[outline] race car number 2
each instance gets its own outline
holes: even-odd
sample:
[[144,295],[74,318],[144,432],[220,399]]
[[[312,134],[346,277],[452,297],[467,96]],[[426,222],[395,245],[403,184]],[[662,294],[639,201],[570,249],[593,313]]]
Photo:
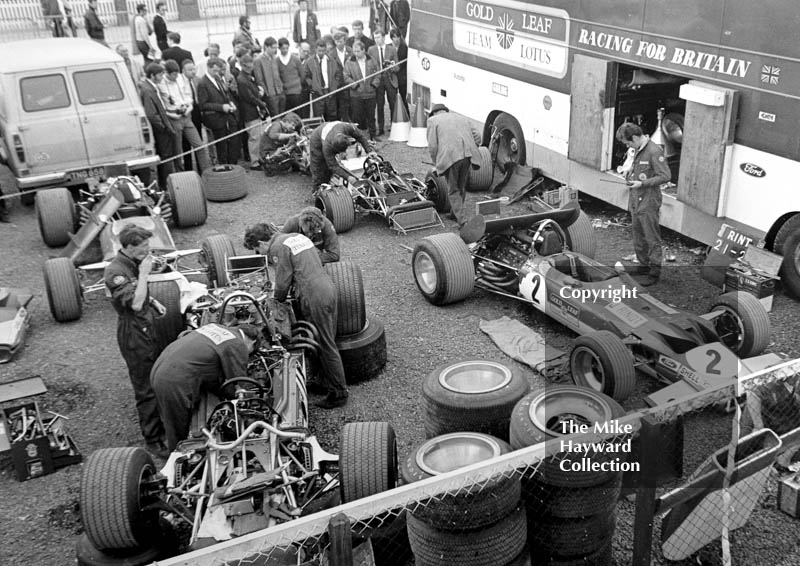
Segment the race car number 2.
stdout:
[[520,292],[523,297],[529,298],[537,309],[544,310],[545,306],[546,288],[543,276],[539,273],[535,272],[528,272],[523,277],[519,285]]

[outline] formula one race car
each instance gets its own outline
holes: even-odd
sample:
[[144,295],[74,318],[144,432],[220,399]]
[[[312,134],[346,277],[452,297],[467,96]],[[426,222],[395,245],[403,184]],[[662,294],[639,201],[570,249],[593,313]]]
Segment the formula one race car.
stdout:
[[427,189],[425,184],[417,179],[411,174],[398,174],[389,162],[376,154],[371,154],[365,157],[352,158],[341,161],[341,165],[359,179],[351,184],[335,175],[330,184],[323,184],[315,194],[316,206],[323,211],[338,233],[346,232],[355,225],[355,211],[378,214],[387,220],[390,227],[404,234],[409,231],[439,226],[444,226],[434,204],[426,197]]
[[32,290],[25,288],[12,288],[0,287],[0,363],[5,363],[10,361],[24,344],[25,335],[30,324],[30,314],[27,307],[33,296]]
[[397,474],[396,438],[390,424],[383,422],[347,423],[342,430],[339,457],[325,451],[309,430],[306,382],[311,361],[317,350],[308,336],[316,331],[309,323],[296,324],[290,307],[276,303],[261,303],[248,293],[236,291],[225,298],[221,313],[244,309],[262,327],[263,341],[251,358],[247,375],[222,383],[222,390],[235,390],[222,401],[207,393],[193,415],[190,437],[180,443],[159,472],[148,454],[138,447],[101,449],[89,456],[81,483],[80,505],[85,534],[77,553],[99,553],[130,558],[126,564],[144,564],[154,560],[155,545],[163,545],[164,532],[173,530],[179,540],[167,546],[181,550],[195,548],[277,525],[318,510],[320,506],[355,500],[395,487]]
[[570,352],[570,368],[574,382],[622,400],[631,394],[635,385],[635,369],[668,383],[683,380],[700,390],[738,375],[740,358],[760,355],[769,342],[770,329],[768,315],[756,297],[745,293],[726,293],[718,298],[708,313],[700,316],[665,304],[649,294],[626,273],[604,265],[570,247],[573,210],[563,209],[558,211],[487,220],[479,216],[474,220],[479,236],[474,243],[467,245],[455,234],[441,234],[427,237],[416,244],[413,253],[413,271],[417,286],[427,300],[438,306],[465,299],[476,286],[487,291],[522,300],[581,335]]

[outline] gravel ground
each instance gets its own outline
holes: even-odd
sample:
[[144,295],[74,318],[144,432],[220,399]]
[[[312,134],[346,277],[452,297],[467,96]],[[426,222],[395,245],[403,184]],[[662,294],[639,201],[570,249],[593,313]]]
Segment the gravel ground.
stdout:
[[[339,430],[345,422],[389,419],[397,432],[400,457],[406,457],[414,444],[424,439],[420,393],[421,379],[440,364],[469,357],[505,358],[478,326],[480,320],[506,316],[520,320],[545,335],[549,344],[567,349],[573,335],[520,302],[477,292],[469,300],[443,308],[430,306],[415,288],[410,270],[411,255],[404,247],[437,230],[419,231],[402,237],[391,232],[379,217],[362,217],[351,232],[341,235],[343,259],[358,263],[363,271],[368,310],[385,323],[389,362],[379,379],[352,387],[349,405],[326,413],[312,408],[311,423],[323,446],[336,453]],[[13,225],[0,225],[0,282],[5,286],[31,286],[37,295],[32,307],[33,325],[25,348],[13,363],[0,367],[0,382],[41,374],[49,389],[41,406],[69,416],[68,428],[84,455],[103,447],[140,444],[131,388],[115,340],[116,316],[102,293],[88,297],[82,319],[70,324],[55,324],[48,310],[41,271],[45,259],[58,253],[42,244],[33,210],[16,204],[12,213]],[[82,465],[76,465],[25,483],[16,482],[10,456],[0,455],[0,499],[4,510],[0,518],[0,564],[53,565],[73,563],[75,535],[81,531],[77,500]],[[239,252],[245,226],[258,221],[282,222],[288,215],[311,203],[309,178],[294,175],[269,178],[253,173],[248,178],[250,193],[245,200],[224,204],[209,203],[209,220],[204,226],[172,232],[179,248],[194,248],[204,236],[220,233],[232,235]],[[774,476],[749,525],[734,534],[735,563],[753,565],[797,564],[798,523],[776,511]],[[667,243],[678,258],[653,293],[666,302],[704,312],[718,290],[699,278],[699,258],[690,251],[695,244],[668,235]],[[729,418],[705,415],[690,423],[687,434],[685,467],[688,473],[712,451],[727,442]],[[800,321],[800,304],[779,294],[772,313],[773,333],[771,350],[798,356],[800,351],[795,339]],[[401,171],[423,176],[429,166],[427,150],[387,143],[378,149]],[[599,260],[611,262],[631,253],[630,236],[625,227],[613,226],[596,230]],[[628,564],[631,555],[633,503],[623,500],[615,545],[616,565]],[[591,216],[610,220],[622,212],[595,201],[582,204]],[[642,378],[638,397],[659,388],[655,383]],[[532,385],[543,384],[542,378],[506,359],[529,377]],[[4,187],[12,186],[8,171],[2,168],[0,180]],[[635,398],[627,408],[641,404]],[[472,201],[483,195],[469,195]]]

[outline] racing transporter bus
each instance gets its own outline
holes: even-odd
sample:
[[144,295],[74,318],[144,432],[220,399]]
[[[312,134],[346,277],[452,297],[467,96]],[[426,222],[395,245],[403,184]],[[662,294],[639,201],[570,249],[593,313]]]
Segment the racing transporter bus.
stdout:
[[498,163],[510,160],[539,167],[546,176],[622,208],[627,208],[628,190],[617,171],[626,159],[626,148],[614,140],[616,128],[625,121],[634,122],[664,146],[673,181],[663,188],[662,225],[708,245],[725,255],[733,243],[741,250],[748,244],[761,245],[784,256],[780,272],[786,288],[800,297],[800,53],[800,15],[796,0],[757,2],[750,0],[493,0],[414,0],[409,37],[408,73],[411,101],[421,100],[425,107],[441,102],[483,128],[483,143],[489,146]]

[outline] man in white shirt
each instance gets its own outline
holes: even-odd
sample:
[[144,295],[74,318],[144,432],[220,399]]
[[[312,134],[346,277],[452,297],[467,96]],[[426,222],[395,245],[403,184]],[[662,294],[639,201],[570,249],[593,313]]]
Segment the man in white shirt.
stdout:
[[[180,72],[178,64],[171,60],[167,60],[164,64],[166,76],[158,86],[166,111],[174,130],[176,151],[181,151],[185,139],[193,150],[201,171],[210,167],[209,157],[199,133],[191,119],[191,115],[193,107],[193,98],[191,87]],[[176,169],[183,170],[183,164],[181,160],[175,160]]]
[[152,32],[152,28],[146,18],[147,10],[147,6],[143,3],[136,4],[136,15],[133,20],[134,36],[135,43],[143,57],[145,67],[150,63],[154,61],[156,52],[149,40],[149,36]]

